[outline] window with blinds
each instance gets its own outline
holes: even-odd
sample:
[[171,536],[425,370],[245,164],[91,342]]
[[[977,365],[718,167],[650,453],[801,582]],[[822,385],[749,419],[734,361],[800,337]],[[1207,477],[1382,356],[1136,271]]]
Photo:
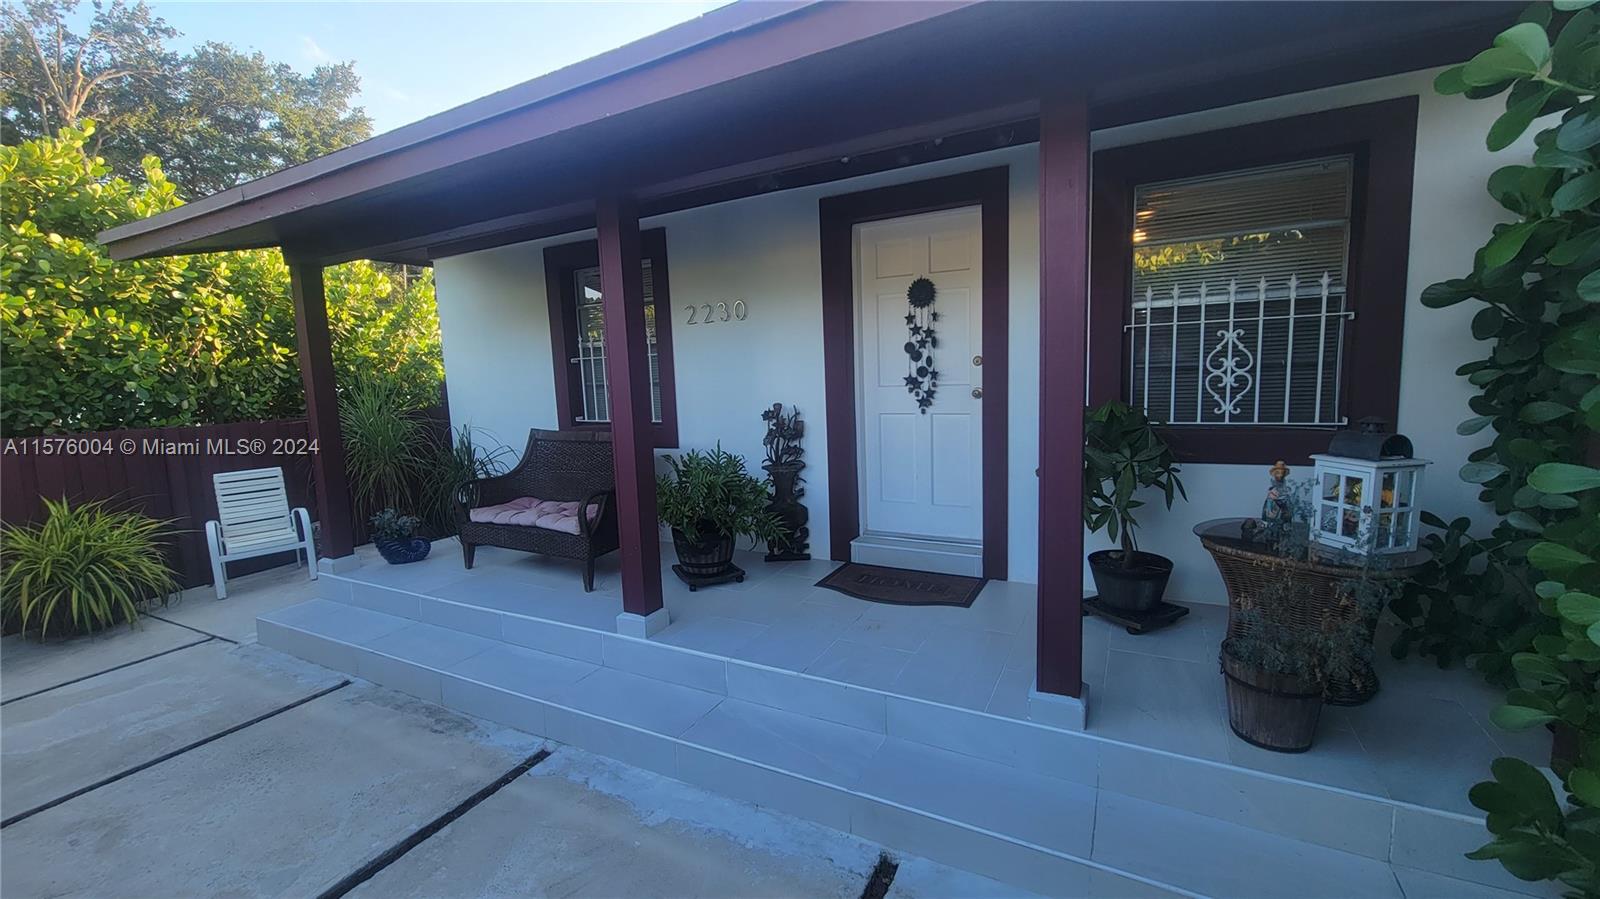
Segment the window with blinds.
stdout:
[[[574,271],[578,329],[576,355],[571,361],[578,367],[582,405],[579,421],[594,423],[610,422],[610,408],[606,369],[606,349],[599,267],[589,267]],[[662,406],[655,320],[656,310],[651,261],[643,260],[643,291],[651,396],[652,422],[662,423]]]
[[1135,190],[1131,311],[1127,321],[1129,402],[1144,406],[1152,418],[1176,425],[1338,426],[1345,422],[1339,394],[1346,323],[1353,314],[1346,299],[1353,161],[1341,156],[1138,186]]

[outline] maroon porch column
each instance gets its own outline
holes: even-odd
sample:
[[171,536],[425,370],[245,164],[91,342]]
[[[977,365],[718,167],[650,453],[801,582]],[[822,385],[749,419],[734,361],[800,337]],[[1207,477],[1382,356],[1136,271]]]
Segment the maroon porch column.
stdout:
[[618,617],[618,632],[645,638],[667,624],[667,612],[663,606],[651,422],[651,407],[647,342],[645,328],[640,235],[636,205],[629,199],[607,198],[597,202],[596,215],[606,351],[606,366],[617,490],[624,613]]
[[1083,414],[1086,384],[1088,284],[1089,138],[1086,98],[1080,94],[1045,98],[1041,104],[1040,143],[1040,399],[1039,548],[1036,694],[1031,697],[1029,716],[1082,726],[1082,703],[1061,700],[1082,698],[1082,587],[1084,542],[1082,518]]
[[299,362],[305,398],[309,435],[319,448],[312,459],[320,534],[320,554],[330,560],[350,556],[353,550],[352,508],[345,467],[345,456],[339,419],[324,289],[323,268],[320,264],[292,259],[286,253],[296,325]]

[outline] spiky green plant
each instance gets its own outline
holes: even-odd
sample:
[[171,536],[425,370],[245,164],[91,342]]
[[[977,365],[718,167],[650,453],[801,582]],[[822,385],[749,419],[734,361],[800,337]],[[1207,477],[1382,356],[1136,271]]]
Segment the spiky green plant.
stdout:
[[40,525],[6,527],[0,534],[0,617],[27,632],[37,630],[40,636],[91,632],[138,619],[141,607],[155,600],[165,601],[178,588],[163,553],[163,541],[169,532],[169,523],[135,513],[111,510],[99,501],[73,507],[66,501],[44,500],[49,517]]
[[423,425],[395,382],[387,378],[367,378],[349,387],[340,398],[339,413],[346,458],[346,469],[357,509],[370,512],[384,507],[413,508],[412,491],[421,470],[417,450],[425,438]]
[[497,442],[492,445],[481,441],[481,432],[464,425],[451,435],[436,439],[422,451],[426,459],[424,476],[420,484],[419,511],[434,531],[442,535],[456,533],[455,507],[462,488],[472,481],[500,474],[506,470],[505,460],[512,454],[510,448]]

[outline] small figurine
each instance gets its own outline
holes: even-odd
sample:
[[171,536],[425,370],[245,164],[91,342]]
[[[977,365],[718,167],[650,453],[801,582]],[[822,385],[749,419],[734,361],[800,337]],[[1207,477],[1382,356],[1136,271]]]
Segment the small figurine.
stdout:
[[1262,508],[1261,519],[1266,542],[1275,542],[1281,537],[1283,529],[1291,520],[1290,491],[1286,481],[1290,471],[1283,460],[1279,460],[1269,471],[1270,481]]

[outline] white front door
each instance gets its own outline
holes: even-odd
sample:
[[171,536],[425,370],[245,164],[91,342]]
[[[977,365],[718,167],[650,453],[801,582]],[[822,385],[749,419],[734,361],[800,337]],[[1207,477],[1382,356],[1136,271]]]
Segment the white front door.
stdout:
[[[861,486],[865,532],[978,543],[982,537],[981,416],[981,220],[979,206],[859,225],[856,230],[861,378]],[[936,346],[931,352],[938,382],[931,407],[921,410],[906,381],[919,363],[909,360],[908,287],[921,276],[933,281]]]

